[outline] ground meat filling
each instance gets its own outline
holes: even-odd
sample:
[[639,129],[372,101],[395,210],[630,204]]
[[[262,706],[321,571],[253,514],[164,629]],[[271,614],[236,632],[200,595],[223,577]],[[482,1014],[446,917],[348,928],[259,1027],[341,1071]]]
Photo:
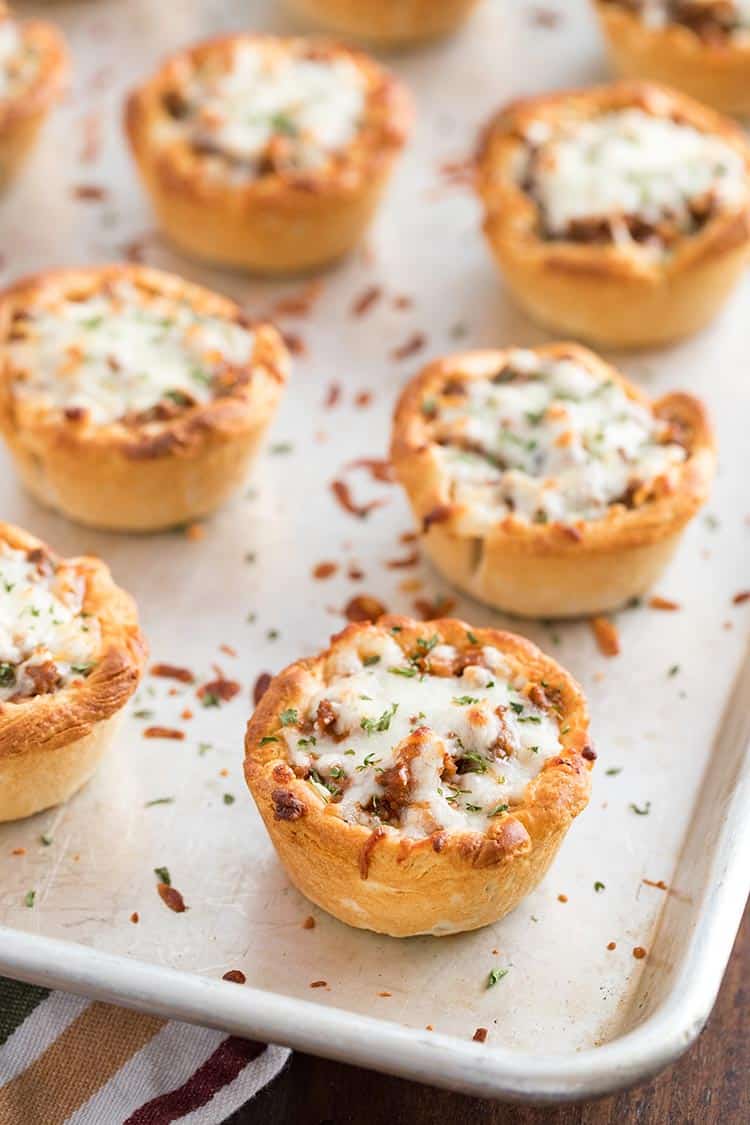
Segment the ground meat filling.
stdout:
[[374,827],[390,826],[413,838],[444,831],[483,831],[523,799],[526,785],[536,776],[546,759],[560,753],[561,686],[527,680],[498,650],[469,638],[465,650],[446,644],[436,633],[402,647],[396,633],[372,627],[357,636],[356,647],[337,649],[330,659],[325,683],[302,711],[293,707],[280,713],[277,738],[285,742],[291,768],[347,821]]
[[724,46],[730,39],[750,37],[750,0],[608,0],[608,2],[633,12],[639,16],[648,27],[661,28],[670,23],[682,25],[690,30],[707,45]]
[[160,135],[161,141],[186,143],[193,153],[205,159],[207,169],[222,177],[240,181],[273,174],[302,173],[328,165],[353,140],[362,123],[366,100],[365,79],[351,59],[304,41],[265,40],[241,40],[202,56],[197,62],[186,61],[161,99],[166,116]]
[[19,399],[30,400],[43,409],[60,413],[68,423],[119,424],[126,427],[160,426],[213,399],[237,393],[250,379],[248,368],[253,352],[254,335],[242,317],[226,319],[197,310],[191,303],[125,278],[103,282],[98,288],[64,292],[43,290],[30,304],[14,311],[3,349],[10,365],[12,391]]
[[530,350],[512,349],[498,371],[481,377],[451,375],[437,392],[431,391],[422,404],[426,432],[448,490],[449,502],[464,512],[477,532],[510,515],[532,524],[562,523],[574,533],[576,522],[604,518],[615,505],[632,509],[673,491],[680,467],[688,455],[689,435],[676,422],[656,417],[646,405],[627,396],[621,385],[589,370],[576,358],[544,356]]
[[525,146],[520,158],[518,177],[521,189],[532,198],[538,210],[540,234],[545,240],[616,246],[659,258],[670,253],[680,239],[698,234],[715,215],[744,204],[748,197],[748,178],[742,154],[721,138],[701,131],[687,122],[633,105],[584,119],[573,113],[555,124],[539,119],[524,131]]
[[101,643],[100,625],[97,618],[84,610],[85,580],[74,567],[39,548],[23,551],[0,542],[0,705],[4,702],[19,703],[37,696],[51,693],[87,677],[95,667]]

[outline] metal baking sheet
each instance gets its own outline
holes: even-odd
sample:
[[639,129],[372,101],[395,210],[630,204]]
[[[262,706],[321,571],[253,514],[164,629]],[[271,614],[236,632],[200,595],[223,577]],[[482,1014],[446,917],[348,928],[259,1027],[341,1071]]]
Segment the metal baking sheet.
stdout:
[[[587,625],[515,623],[459,597],[454,610],[472,623],[513,625],[552,652],[580,679],[589,695],[599,756],[590,807],[574,825],[549,876],[510,918],[482,931],[445,939],[394,940],[348,929],[308,904],[286,881],[242,781],[242,740],[255,678],[321,646],[343,623],[342,607],[357,593],[373,594],[392,611],[413,612],[415,600],[454,596],[425,563],[397,568],[411,548],[400,541],[412,524],[401,492],[350,462],[385,455],[393,399],[421,362],[457,347],[536,343],[545,338],[507,300],[479,232],[479,208],[459,173],[480,125],[498,104],[515,95],[603,78],[603,52],[585,0],[554,5],[558,19],[540,18],[535,4],[486,1],[456,39],[391,61],[415,92],[416,132],[367,245],[310,291],[304,282],[268,284],[198,267],[173,253],[159,237],[120,135],[122,94],[168,50],[210,33],[245,27],[289,31],[292,23],[273,2],[103,0],[93,3],[18,4],[22,13],[57,18],[70,38],[75,70],[70,98],[54,116],[22,178],[0,205],[3,284],[28,270],[133,256],[236,295],[254,314],[275,309],[301,353],[268,448],[243,494],[204,526],[204,536],[117,537],[84,530],[40,508],[20,490],[4,452],[0,452],[1,512],[67,553],[98,552],[138,600],[154,660],[185,664],[207,680],[215,663],[243,688],[220,709],[200,707],[194,689],[147,677],[115,749],[94,781],[67,806],[0,829],[0,972],[485,1095],[558,1099],[597,1095],[652,1073],[680,1053],[696,1035],[712,1006],[748,891],[750,670],[744,666],[748,607],[731,602],[747,582],[748,526],[746,325],[750,288],[745,281],[716,325],[692,341],[658,354],[620,357],[624,370],[654,394],[682,386],[707,398],[718,429],[722,462],[709,508],[693,524],[657,592],[680,603],[677,613],[638,608],[618,615],[622,655],[608,660],[598,653]],[[170,913],[156,895],[154,867],[167,866],[190,910]],[[345,478],[358,502],[381,501],[364,520],[341,511],[328,486]],[[182,743],[144,739],[149,721],[185,730]],[[312,576],[319,562],[337,562],[337,573],[323,582]],[[229,968],[246,973],[245,988],[220,981]],[[494,966],[510,970],[493,989],[484,986]],[[306,316],[292,315],[300,292],[311,306]],[[371,288],[370,306],[358,317],[352,307]],[[489,1029],[485,1045],[471,1042],[479,1026]]]

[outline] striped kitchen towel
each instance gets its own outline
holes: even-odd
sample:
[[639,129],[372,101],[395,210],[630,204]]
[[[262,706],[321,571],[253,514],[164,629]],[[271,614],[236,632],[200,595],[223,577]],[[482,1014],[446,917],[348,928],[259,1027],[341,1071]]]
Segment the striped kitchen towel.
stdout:
[[272,1046],[181,1023],[166,1021],[113,1006],[0,978],[0,1125],[165,1125],[174,1121],[186,1125],[220,1125],[280,1072],[291,1053],[285,1048]]

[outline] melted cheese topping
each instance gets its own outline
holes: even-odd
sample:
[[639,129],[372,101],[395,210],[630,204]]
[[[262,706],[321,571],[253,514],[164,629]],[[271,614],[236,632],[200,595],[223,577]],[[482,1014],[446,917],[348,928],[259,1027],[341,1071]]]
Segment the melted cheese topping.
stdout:
[[[546,760],[560,750],[558,721],[553,712],[534,705],[523,692],[525,681],[514,675],[502,653],[486,646],[460,675],[431,674],[429,668],[449,670],[458,650],[432,639],[420,644],[410,660],[392,637],[374,628],[359,649],[338,650],[331,680],[311,699],[306,714],[282,713],[280,720],[291,763],[327,801],[333,801],[345,820],[368,825],[387,823],[413,838],[439,831],[482,831],[523,797],[526,786],[537,774]],[[313,724],[322,705],[331,721],[322,732],[320,723]]]
[[175,408],[206,402],[214,396],[217,376],[226,376],[228,368],[247,365],[253,353],[253,334],[239,324],[195,311],[190,304],[146,291],[123,279],[83,300],[42,298],[13,328],[7,351],[14,373],[14,393],[31,397],[44,407],[55,410],[83,410],[94,424],[106,424],[151,410],[161,402]]
[[53,562],[44,554],[38,559],[0,542],[0,701],[33,696],[56,690],[88,675],[94,664],[102,643],[98,618],[84,612],[85,580],[74,568],[63,561]]
[[15,21],[9,18],[3,18],[0,11],[0,100],[15,96],[22,88],[28,84],[37,72],[39,63],[37,55],[24,41],[21,29]]
[[[748,198],[748,180],[742,155],[718,137],[666,117],[660,117],[636,108],[625,108],[573,123],[553,131],[543,122],[534,123],[533,145],[520,177],[528,184],[542,211],[545,227],[551,237],[565,237],[574,223],[610,222],[613,241],[636,245],[624,218],[637,216],[656,229],[666,218],[676,225],[681,233],[691,233],[697,221],[690,205],[709,200],[711,205],[727,208],[741,204]],[[661,232],[654,230],[655,241]]]
[[489,378],[450,378],[441,397],[423,402],[423,410],[428,414],[434,453],[451,484],[451,500],[470,509],[473,520],[492,523],[510,514],[531,522],[595,520],[606,516],[609,506],[637,488],[647,488],[660,476],[670,477],[687,456],[682,446],[668,441],[669,425],[655,418],[650,410],[628,398],[617,382],[605,381],[572,359],[543,357],[534,352],[519,349],[510,352],[505,367]]
[[193,72],[181,92],[175,121],[167,130],[164,138],[185,131],[198,152],[219,154],[234,163],[243,174],[273,170],[281,166],[302,170],[318,168],[353,139],[361,122],[366,96],[364,77],[348,58],[306,58],[288,44],[240,42],[233,49],[231,67],[217,72],[208,65]]

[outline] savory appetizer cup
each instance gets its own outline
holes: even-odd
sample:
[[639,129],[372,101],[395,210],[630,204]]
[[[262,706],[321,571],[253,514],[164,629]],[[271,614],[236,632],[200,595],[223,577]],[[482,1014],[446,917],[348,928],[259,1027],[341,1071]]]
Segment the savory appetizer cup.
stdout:
[[0,189],[6,185],[18,169],[35,141],[38,132],[53,104],[59,99],[67,72],[67,55],[61,35],[53,25],[39,21],[17,21],[11,15],[6,4],[0,1]]
[[7,522],[0,525],[0,822],[22,818],[67,800],[90,778],[114,736],[124,706],[137,687],[146,656],[145,643],[138,627],[136,606],[131,597],[115,585],[105,564],[93,557],[62,559],[36,538]]
[[288,0],[292,7],[302,15],[336,33],[388,47],[405,46],[451,34],[468,16],[479,0]]
[[618,72],[627,77],[640,77],[664,82],[725,113],[744,115],[750,114],[750,6],[746,0],[594,0],[611,59]]
[[338,45],[257,35],[239,35],[203,42],[170,58],[155,75],[128,98],[125,128],[136,160],[162,226],[174,242],[187,253],[212,262],[267,274],[301,272],[325,265],[352,250],[372,218],[395,159],[405,141],[410,118],[408,97],[397,81],[369,57]]
[[510,290],[530,315],[551,328],[610,346],[639,347],[669,342],[700,329],[717,313],[747,262],[750,239],[750,150],[737,126],[680,94],[643,83],[621,82],[607,86],[521,101],[501,112],[487,128],[479,155],[478,186],[486,208],[484,230]]
[[445,935],[489,925],[511,911],[543,878],[571,823],[587,804],[594,753],[589,743],[586,702],[577,684],[558,664],[521,636],[447,619],[418,623],[407,617],[388,617],[347,627],[322,654],[293,664],[274,678],[246,730],[246,779],[281,861],[295,886],[314,902],[347,924],[401,937],[419,934]]
[[552,344],[533,350],[478,351],[449,356],[429,365],[407,386],[396,408],[391,451],[392,463],[422,529],[425,548],[438,569],[459,588],[500,610],[531,617],[569,617],[611,610],[640,594],[654,582],[674,552],[682,531],[706,499],[715,462],[711,428],[703,405],[690,395],[674,392],[652,402],[613,368],[587,350],[573,344]]
[[155,531],[199,518],[217,508],[241,483],[276,411],[288,375],[288,356],[278,332],[268,324],[251,325],[234,302],[168,274],[138,266],[116,265],[94,268],[52,271],[19,282],[0,295],[0,428],[26,487],[43,503],[86,525],[121,531]]

